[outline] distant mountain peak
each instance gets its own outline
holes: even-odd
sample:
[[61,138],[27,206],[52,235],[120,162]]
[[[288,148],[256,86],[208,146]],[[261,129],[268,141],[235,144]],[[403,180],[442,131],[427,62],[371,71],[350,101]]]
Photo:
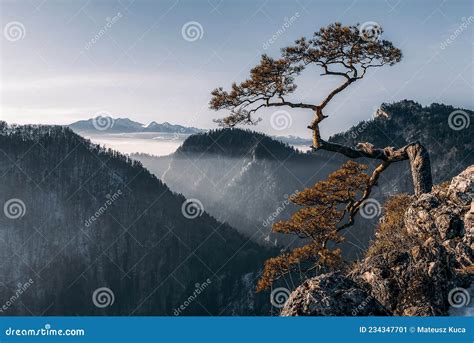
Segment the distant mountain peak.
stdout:
[[144,126],[147,128],[154,127],[160,125],[155,121],[150,122],[148,125]]
[[67,126],[75,131],[81,133],[126,133],[153,132],[187,134],[193,134],[202,132],[203,130],[193,127],[187,127],[167,122],[161,124],[155,121],[151,122],[147,125],[132,120],[128,118],[113,118],[110,116],[96,116],[98,117],[77,121]]

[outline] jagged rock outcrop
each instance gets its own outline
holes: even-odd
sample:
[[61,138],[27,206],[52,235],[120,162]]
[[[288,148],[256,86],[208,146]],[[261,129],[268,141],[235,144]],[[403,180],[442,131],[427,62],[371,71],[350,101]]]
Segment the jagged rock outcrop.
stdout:
[[333,273],[324,274],[306,281],[291,294],[281,314],[283,316],[317,315],[328,316],[359,315],[363,316],[374,315],[386,315],[387,311],[384,308],[374,297],[370,295],[355,282],[338,271]]
[[[350,271],[320,275],[307,281],[293,292],[284,307],[281,315],[372,315],[381,314],[414,316],[447,315],[450,305],[449,292],[457,287],[468,288],[474,281],[473,261],[474,233],[473,223],[474,211],[474,166],[471,166],[452,180],[449,186],[436,186],[431,193],[423,194],[408,205],[400,219],[382,218],[379,228],[388,221],[399,231],[376,236],[364,259],[352,267]],[[370,306],[366,305],[367,299],[373,300]],[[392,224],[398,220],[400,228]]]

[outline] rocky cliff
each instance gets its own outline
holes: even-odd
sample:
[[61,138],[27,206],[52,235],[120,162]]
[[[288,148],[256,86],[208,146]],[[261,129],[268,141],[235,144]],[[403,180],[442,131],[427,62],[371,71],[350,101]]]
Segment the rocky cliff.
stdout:
[[364,258],[340,271],[317,276],[306,281],[291,294],[280,315],[287,316],[310,315],[389,315],[420,316],[447,315],[450,307],[460,307],[468,304],[470,295],[467,289],[474,281],[474,201],[474,164],[457,176],[452,179],[451,183],[435,186],[431,193],[426,193],[417,198],[407,195],[398,195],[389,200],[385,206],[385,213],[378,225],[375,238],[366,253]]

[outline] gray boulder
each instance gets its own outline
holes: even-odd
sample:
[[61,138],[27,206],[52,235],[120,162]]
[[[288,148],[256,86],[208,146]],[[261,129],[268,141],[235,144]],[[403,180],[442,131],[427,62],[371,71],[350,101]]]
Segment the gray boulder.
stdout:
[[362,289],[359,285],[349,278],[338,272],[324,274],[307,280],[292,293],[286,303],[281,313],[282,316],[354,316],[387,315],[388,313],[375,298]]

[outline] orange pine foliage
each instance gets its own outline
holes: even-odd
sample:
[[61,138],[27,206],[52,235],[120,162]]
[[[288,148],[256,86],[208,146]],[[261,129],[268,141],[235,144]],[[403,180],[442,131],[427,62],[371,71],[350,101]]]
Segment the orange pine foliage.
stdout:
[[306,245],[294,249],[290,252],[268,260],[265,263],[263,274],[257,285],[257,291],[261,291],[270,287],[275,280],[304,266],[305,271],[317,268],[335,268],[341,265],[342,261],[340,248],[328,248],[328,242],[339,243],[344,239],[337,228],[347,217],[348,207],[354,204],[369,182],[369,176],[364,172],[368,166],[351,161],[348,161],[339,169],[329,175],[328,179],[318,182],[312,187],[304,190],[290,197],[290,201],[302,207],[289,220],[276,222],[272,227],[273,232],[289,234],[294,234],[303,239],[310,240]]

